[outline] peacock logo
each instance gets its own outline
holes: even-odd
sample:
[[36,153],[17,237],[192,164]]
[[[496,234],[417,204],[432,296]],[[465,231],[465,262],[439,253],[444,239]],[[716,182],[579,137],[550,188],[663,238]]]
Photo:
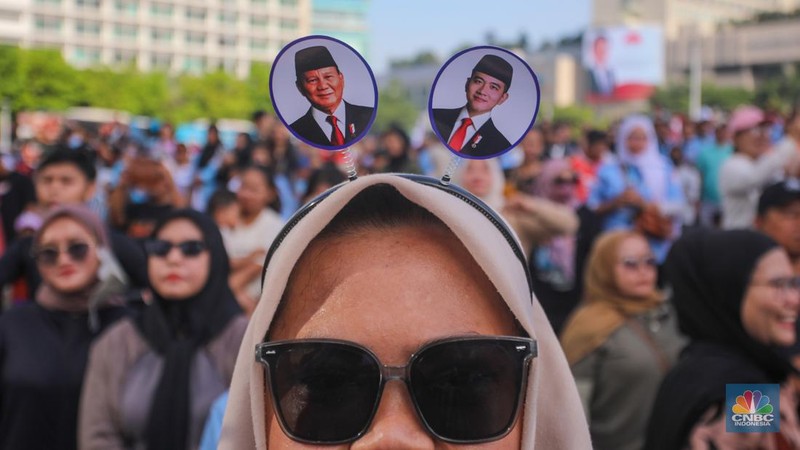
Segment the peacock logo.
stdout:
[[762,393],[760,390],[750,391],[752,390],[747,390],[741,395],[737,396],[736,401],[732,408],[733,414],[759,414],[764,415],[773,413],[773,407],[770,403],[770,398]]
[[756,432],[778,432],[780,428],[780,408],[779,404],[780,398],[780,387],[776,384],[726,384],[726,431],[731,432],[749,433]]

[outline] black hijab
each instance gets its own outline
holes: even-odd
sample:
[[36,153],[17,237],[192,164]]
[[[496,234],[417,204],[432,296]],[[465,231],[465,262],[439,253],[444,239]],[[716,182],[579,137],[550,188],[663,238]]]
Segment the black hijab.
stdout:
[[701,229],[686,234],[675,243],[665,263],[666,277],[673,287],[673,301],[678,314],[680,328],[690,339],[690,344],[683,352],[679,361],[662,383],[649,424],[645,448],[654,450],[683,448],[693,427],[710,407],[724,403],[726,383],[781,383],[792,370],[791,364],[774,349],[758,342],[745,331],[741,321],[741,307],[754,270],[762,256],[779,245],[762,234],[747,230],[716,231]]
[[189,386],[191,362],[197,349],[210,341],[222,331],[232,319],[242,313],[228,284],[229,262],[220,232],[214,222],[207,216],[192,210],[176,210],[165,217],[156,227],[153,233],[154,238],[166,224],[179,219],[187,219],[196,225],[202,232],[210,257],[209,277],[203,289],[193,297],[182,300],[166,300],[154,291],[154,303],[148,306],[137,320],[137,328],[152,348],[164,358],[163,371],[153,398],[148,420],[147,435],[148,450],[179,450],[186,449],[190,417],[190,399]]
[[216,154],[221,144],[219,137],[219,132],[217,128],[213,125],[208,129],[209,135],[212,131],[215,134],[216,138],[212,140],[208,138],[206,143],[203,147],[198,163],[198,168],[201,169],[205,168]]

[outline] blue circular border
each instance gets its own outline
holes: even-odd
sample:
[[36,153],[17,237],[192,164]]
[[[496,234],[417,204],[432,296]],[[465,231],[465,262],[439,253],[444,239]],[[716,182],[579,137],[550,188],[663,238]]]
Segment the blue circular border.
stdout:
[[[277,55],[273,61],[271,66],[269,84],[270,99],[276,114],[280,120],[291,134],[306,144],[314,148],[330,151],[335,151],[351,147],[362,139],[367,135],[375,120],[378,108],[378,92],[376,79],[370,66],[360,53],[351,46],[344,42],[329,36],[321,35],[310,35],[295,40],[285,45]],[[273,76],[275,68],[283,55],[292,47],[299,43],[314,39],[318,39],[331,41],[343,46],[356,55],[361,61],[368,72],[372,82],[374,97],[374,103],[372,115],[363,131],[347,144],[340,146],[321,146],[306,139],[295,132],[281,114],[275,99],[273,87]]]
[[[446,148],[453,154],[463,158],[477,160],[483,160],[501,156],[517,146],[524,138],[527,133],[535,123],[540,108],[541,98],[541,93],[539,81],[535,73],[528,63],[512,52],[504,48],[493,46],[476,46],[460,51],[448,59],[442,66],[436,76],[432,85],[429,97],[428,106],[428,114],[432,129],[436,135]],[[433,107],[432,103],[436,87],[441,76],[447,67],[454,61],[464,54],[474,51],[484,49],[497,50],[505,53],[511,56],[523,64],[533,78],[536,89],[536,105],[532,119],[525,133],[515,142],[510,147],[489,156],[471,156],[454,150],[447,144],[447,140],[442,137],[436,126],[433,114]]]

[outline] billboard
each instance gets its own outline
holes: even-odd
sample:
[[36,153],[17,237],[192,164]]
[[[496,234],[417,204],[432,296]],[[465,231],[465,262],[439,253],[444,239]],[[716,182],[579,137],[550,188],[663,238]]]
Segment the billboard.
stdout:
[[583,36],[582,60],[586,73],[588,89],[587,101],[591,103],[615,102],[648,98],[656,87],[664,81],[664,46],[662,29],[657,26],[642,26],[634,27],[620,26],[618,27],[596,28],[587,30]]

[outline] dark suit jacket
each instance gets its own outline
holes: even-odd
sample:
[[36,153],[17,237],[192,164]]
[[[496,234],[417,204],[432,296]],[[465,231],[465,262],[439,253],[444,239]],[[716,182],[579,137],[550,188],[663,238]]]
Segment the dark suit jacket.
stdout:
[[[616,85],[616,81],[613,73],[609,68],[604,70],[590,70],[591,92],[597,94],[607,96],[612,95]],[[605,73],[608,85],[606,86],[602,86],[599,80],[599,76],[601,73]]]
[[[511,144],[508,140],[494,125],[491,119],[481,126],[477,131],[474,137],[463,144],[462,148],[460,149],[461,153],[469,156],[486,157],[500,153],[510,148]],[[462,108],[454,109],[433,109],[434,125],[443,139],[447,140],[452,132]],[[480,136],[480,140],[476,142],[476,136]]]
[[[369,124],[374,109],[369,107],[353,105],[345,101],[344,136],[346,144],[364,132]],[[301,117],[291,124],[290,127],[296,133],[312,143],[324,147],[332,147],[330,137],[323,131],[315,120],[312,114],[312,107],[310,107],[306,114]]]

